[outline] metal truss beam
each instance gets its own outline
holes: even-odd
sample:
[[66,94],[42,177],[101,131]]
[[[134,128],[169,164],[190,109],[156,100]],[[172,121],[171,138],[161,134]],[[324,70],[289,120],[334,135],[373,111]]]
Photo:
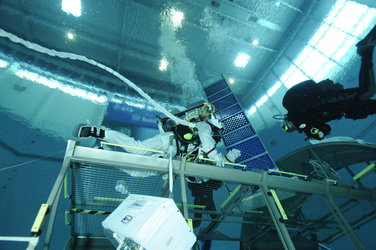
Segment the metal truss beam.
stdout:
[[[245,186],[243,186],[236,190],[238,191],[221,207],[221,208],[218,219],[214,220],[203,230],[202,230],[198,236],[198,238],[202,238],[205,234],[205,238],[209,235],[214,232],[214,231],[225,218],[225,217],[230,215],[232,211],[236,206],[242,199],[242,195],[246,196],[246,195],[250,191],[246,189],[249,189]],[[244,195],[244,191],[245,192],[247,193]]]
[[360,250],[365,249],[364,245],[362,243],[359,238],[356,234],[352,227],[336,204],[332,196],[330,195],[326,195],[322,197],[324,197],[331,211],[338,222],[338,223],[350,241],[354,249],[358,249]]
[[[225,168],[221,168],[211,165],[193,163],[187,162],[185,168],[181,170],[179,160],[173,160],[173,172],[177,175],[184,174],[184,176],[191,176],[214,179],[223,181],[247,185],[265,185],[271,188],[295,192],[300,192],[325,195],[329,194],[335,196],[344,197],[354,199],[376,201],[376,189],[361,188],[355,189],[354,187],[343,185],[334,185],[324,181],[307,181],[279,176],[269,175],[265,172],[247,171],[242,171],[234,169]],[[131,154],[127,153],[90,148],[79,146],[73,141],[68,141],[69,144],[76,144],[74,151],[70,161],[103,166],[141,170],[157,171],[163,173],[167,173],[169,160],[165,159]]]
[[273,199],[269,194],[270,190],[267,186],[261,186],[261,190],[265,198],[266,203],[269,211],[274,223],[279,236],[283,246],[284,246],[284,249],[292,250],[296,249],[292,241],[288,231],[285,224],[284,224],[282,218],[281,220],[281,215]]
[[[366,214],[357,220],[355,221],[349,222],[350,226],[354,229],[358,229],[362,227],[362,226],[375,219],[376,217],[376,211],[372,211],[367,214]],[[341,229],[343,228],[337,228],[340,230],[336,232],[322,240],[321,242],[325,242],[325,243],[329,244],[336,240],[338,238],[342,236],[342,235],[346,233],[342,230]]]

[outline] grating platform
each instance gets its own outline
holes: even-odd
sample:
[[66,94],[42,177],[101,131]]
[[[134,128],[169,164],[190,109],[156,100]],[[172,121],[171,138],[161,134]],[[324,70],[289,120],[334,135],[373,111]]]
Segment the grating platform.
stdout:
[[[106,164],[97,164],[85,162],[81,159],[78,161],[74,160],[71,167],[71,233],[73,238],[100,238],[105,236],[101,222],[130,194],[135,194],[148,195],[160,197],[168,197],[169,193],[168,189],[169,185],[166,172],[137,169],[137,170],[123,167],[111,167]],[[211,216],[210,213],[217,213],[221,207],[228,199],[231,191],[237,188],[238,184],[213,180],[200,184],[188,183],[184,177],[184,190],[182,190],[180,175],[175,175],[173,189],[173,197],[179,208],[183,211],[183,206],[182,191],[186,194],[188,212],[187,216],[195,221],[203,221],[198,228],[204,227],[216,216]],[[134,156],[141,157],[136,155],[120,152],[85,148],[89,152],[95,150],[95,156],[110,153],[110,159],[119,154],[126,159]],[[152,161],[153,163],[144,162],[145,164],[160,165],[167,167],[166,159],[156,159],[152,157],[141,156],[142,159],[147,159]],[[246,212],[238,210],[232,214],[237,217],[242,217]],[[195,199],[195,196],[202,196],[206,199]],[[193,213],[201,214],[203,215],[194,217]],[[213,200],[213,204],[209,203],[209,198]],[[77,149],[85,149],[78,146]],[[136,177],[138,176],[149,176],[147,177]],[[157,163],[162,160],[163,163]]]
[[[161,176],[152,176],[145,178],[141,178],[133,177],[126,173],[118,169],[109,167],[99,166],[84,164],[74,164],[72,168],[72,208],[76,208],[82,210],[87,210],[94,211],[91,213],[74,212],[74,221],[72,230],[73,235],[82,236],[104,236],[103,230],[101,224],[107,215],[100,212],[112,212],[129,193],[133,193],[146,195],[159,196],[162,194],[163,180]],[[116,188],[117,187],[122,192],[117,191]],[[97,214],[95,211],[99,211]]]

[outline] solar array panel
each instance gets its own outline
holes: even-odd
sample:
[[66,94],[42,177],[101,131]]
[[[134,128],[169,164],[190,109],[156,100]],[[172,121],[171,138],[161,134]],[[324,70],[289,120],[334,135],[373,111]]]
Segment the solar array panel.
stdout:
[[242,167],[236,166],[235,168],[246,170],[259,169],[265,171],[276,168],[274,163],[264,146],[260,138],[254,130],[243,109],[236,98],[232,93],[225,79],[222,79],[213,83],[204,89],[205,92],[210,103],[216,107],[215,117],[222,122],[224,129],[222,138],[224,143],[228,150],[237,149],[241,151],[242,155],[237,159],[237,163],[245,164],[248,167]]

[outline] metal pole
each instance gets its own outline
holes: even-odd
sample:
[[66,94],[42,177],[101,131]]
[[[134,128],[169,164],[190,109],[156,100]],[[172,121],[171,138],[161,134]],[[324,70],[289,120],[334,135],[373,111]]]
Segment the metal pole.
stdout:
[[28,246],[27,246],[26,250],[34,250],[39,240],[39,236],[37,237],[26,237],[8,236],[0,236],[0,241],[7,241],[24,242],[28,242]]
[[52,234],[53,229],[57,213],[57,209],[59,205],[61,192],[62,190],[62,186],[60,186],[60,188],[58,191],[58,196],[55,200],[52,207],[48,226],[45,240],[43,249],[46,250],[48,250],[50,246]]
[[270,192],[269,188],[265,185],[260,185],[260,189],[263,194],[265,198],[266,204],[270,213],[277,230],[279,236],[285,249],[290,250],[295,250],[295,247],[293,243],[286,227],[284,223],[281,222],[281,215],[273,199],[269,194]]
[[359,250],[363,249],[366,250],[364,246],[349,223],[346,219],[341,211],[335,203],[332,196],[328,194],[323,196],[331,211],[338,222],[338,223],[350,241],[354,249],[359,249]]
[[40,209],[37,215],[33,225],[31,229],[31,233],[34,235],[39,235],[43,227],[43,225],[47,216],[48,209],[53,205],[58,194],[59,193],[60,195],[63,180],[69,166],[71,157],[72,157],[76,142],[72,141],[68,141],[68,143],[67,148],[62,167],[53,187],[48,198],[47,203],[42,204]]
[[62,166],[62,167],[53,187],[48,198],[47,203],[51,207],[53,203],[58,194],[58,192],[63,183],[64,177],[69,167],[71,158],[76,147],[76,142],[74,141],[69,140],[68,143],[65,156],[64,155],[64,160]]
[[[179,175],[183,171],[185,176],[191,176],[221,180],[225,182],[229,182],[248,185],[261,185],[265,184],[269,187],[287,191],[308,193],[325,194],[331,194],[337,196],[361,200],[365,200],[376,201],[376,190],[368,188],[362,188],[354,189],[353,187],[344,185],[333,185],[323,181],[314,180],[310,181],[305,181],[297,179],[271,175],[262,176],[266,172],[248,171],[240,171],[235,169],[221,168],[212,165],[187,162],[184,170],[179,169],[180,161],[174,159],[173,170],[174,174]],[[167,167],[170,160],[158,158],[113,151],[107,151],[79,146],[76,146],[71,161],[120,168],[155,171],[163,173],[168,173]]]
[[[180,174],[181,193],[182,203],[183,210],[183,214],[185,219],[188,220],[188,213],[187,198],[186,189],[185,180],[184,171],[181,171]],[[184,156],[183,158],[180,165],[180,169],[183,170],[184,170],[186,161],[186,159]]]
[[208,235],[214,231],[226,217],[230,213],[231,213],[233,209],[243,198],[247,196],[248,192],[245,194],[242,193],[247,190],[249,191],[248,187],[243,185],[239,185],[239,189],[238,187],[229,198],[228,200],[224,202],[225,203],[221,205],[220,214],[220,215],[217,220],[212,220],[212,222],[201,232],[207,235]]

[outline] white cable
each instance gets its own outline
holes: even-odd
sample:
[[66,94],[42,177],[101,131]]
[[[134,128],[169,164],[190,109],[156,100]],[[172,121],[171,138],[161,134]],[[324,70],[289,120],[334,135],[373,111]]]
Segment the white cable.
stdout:
[[82,61],[93,65],[105,70],[118,78],[128,85],[128,86],[132,88],[143,97],[159,111],[168,117],[176,122],[176,124],[180,124],[191,127],[195,127],[195,124],[188,122],[177,117],[173,115],[167,110],[162,106],[156,102],[147,94],[140,88],[138,87],[132,82],[117,72],[110,68],[102,64],[95,61],[84,56],[71,53],[58,51],[46,48],[42,46],[20,38],[15,35],[4,30],[0,28],[0,36],[7,38],[13,42],[21,44],[28,48],[39,52],[45,54],[55,57],[66,58],[74,60]]
[[48,155],[47,156],[36,159],[21,163],[17,164],[2,168],[0,168],[0,172],[3,171],[10,169],[19,167],[20,166],[26,165],[30,163],[36,162],[42,160],[50,158],[50,157],[59,153],[63,152],[65,151],[58,151],[58,152]]

